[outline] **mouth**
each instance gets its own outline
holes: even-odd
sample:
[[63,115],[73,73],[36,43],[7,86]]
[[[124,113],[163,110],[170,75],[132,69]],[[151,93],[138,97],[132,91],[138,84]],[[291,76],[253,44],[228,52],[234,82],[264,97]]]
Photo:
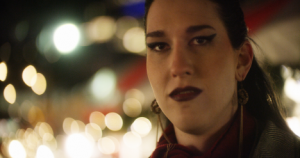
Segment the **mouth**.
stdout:
[[193,99],[197,97],[202,91],[202,90],[195,87],[188,86],[188,87],[181,88],[177,88],[171,92],[169,96],[174,100],[177,101],[188,101]]

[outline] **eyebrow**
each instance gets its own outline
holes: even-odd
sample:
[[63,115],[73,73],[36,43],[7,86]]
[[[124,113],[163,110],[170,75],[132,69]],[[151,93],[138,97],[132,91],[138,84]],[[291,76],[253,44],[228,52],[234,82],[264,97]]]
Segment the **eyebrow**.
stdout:
[[191,26],[188,28],[187,28],[186,32],[188,33],[192,33],[197,32],[204,29],[211,29],[215,30],[212,26],[208,25],[194,25],[196,26]]
[[[191,26],[186,29],[186,33],[194,33],[200,31],[204,29],[211,29],[215,30],[212,26],[208,25],[194,25],[196,26]],[[165,36],[165,35],[164,31],[160,30],[156,30],[158,31],[154,31],[146,34],[146,38],[149,37],[161,37]]]
[[165,33],[163,31],[159,30],[157,31],[151,32],[146,34],[146,38],[149,37],[161,37],[165,36]]

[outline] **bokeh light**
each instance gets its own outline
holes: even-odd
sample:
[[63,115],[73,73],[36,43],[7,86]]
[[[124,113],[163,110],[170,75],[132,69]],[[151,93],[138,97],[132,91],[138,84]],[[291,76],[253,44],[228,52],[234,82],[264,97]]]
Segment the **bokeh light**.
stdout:
[[35,83],[33,80],[34,76],[36,76],[37,72],[34,66],[30,65],[28,66],[24,69],[22,74],[22,78],[25,84],[30,87]]
[[19,140],[24,138],[25,130],[23,129],[19,129],[17,130],[15,135],[16,139],[20,139]]
[[127,147],[132,148],[136,148],[140,146],[142,142],[142,140],[140,136],[139,135],[132,132],[128,132],[123,136],[123,140],[126,146],[127,144]]
[[81,34],[82,32],[81,37],[81,39],[79,43],[80,46],[88,46],[92,44],[93,44],[94,41],[91,41],[91,40],[88,35],[88,26],[90,26],[90,22],[86,22],[88,23],[82,23],[79,27]]
[[32,80],[34,84],[33,84],[31,88],[32,88],[33,92],[37,94],[37,95],[41,95],[46,91],[47,83],[45,78],[43,74],[39,73],[37,73],[33,78],[33,80]]
[[294,101],[299,104],[300,104],[300,81],[297,82],[296,80],[290,77],[286,79],[284,86],[284,91],[287,96]]
[[127,91],[125,95],[125,99],[133,98],[137,99],[143,106],[145,100],[145,96],[142,91],[141,91],[137,89],[131,89]]
[[90,115],[89,119],[90,123],[92,123],[97,124],[103,131],[106,127],[105,122],[105,115],[102,113],[98,111],[94,111],[96,112],[92,112]]
[[97,143],[98,149],[104,154],[111,154],[115,152],[116,152],[117,145],[111,137],[104,137],[100,139],[99,139]]
[[90,123],[86,125],[85,128],[85,133],[90,135],[94,140],[95,141],[99,140],[102,136],[102,131],[100,127],[96,124],[92,123]]
[[124,16],[120,18],[119,18],[116,23],[117,28],[116,32],[116,36],[121,39],[123,39],[124,36],[127,30],[129,30],[131,28],[138,27],[139,25],[138,20],[133,17],[128,16]]
[[39,107],[35,106],[31,106],[28,112],[28,121],[34,126],[39,122],[43,122],[45,121],[45,117],[43,112]]
[[79,125],[77,121],[78,120],[76,120],[72,122],[71,125],[71,133],[79,133],[80,129]]
[[44,145],[42,145],[38,147],[36,154],[36,158],[54,158],[53,152],[46,146]]
[[6,126],[7,126],[7,121],[3,119],[1,119],[0,122],[0,129],[3,129],[0,134],[2,135],[7,134],[8,134]]
[[93,150],[93,144],[85,135],[77,133],[78,134],[73,134],[68,137],[66,141],[66,150],[68,155],[72,158],[90,158],[92,154]]
[[71,126],[73,122],[74,121],[76,121],[72,118],[68,117],[64,119],[63,124],[63,129],[66,134],[71,134],[72,133],[71,130]]
[[[78,126],[78,132],[83,133],[81,132],[85,132],[85,125],[86,127],[85,123],[79,120],[76,120],[76,122]],[[75,123],[73,122],[71,126],[71,132],[72,130],[73,125],[72,127],[72,125]],[[74,129],[73,133],[76,133]]]
[[123,104],[123,109],[125,114],[130,117],[136,117],[141,114],[142,108],[141,104],[138,100],[133,98],[128,98],[130,99],[125,100]]
[[19,127],[18,121],[17,123],[16,120],[11,119],[7,121],[6,122],[6,128],[5,126],[7,133],[15,133]]
[[50,147],[50,148],[54,150],[57,149],[57,142],[53,135],[48,133],[47,133],[45,134],[44,134],[42,138],[43,142],[43,144],[44,144]]
[[8,103],[13,104],[16,100],[16,91],[13,85],[12,84],[8,84],[4,89],[4,90],[3,94],[5,99]]
[[121,129],[123,125],[123,121],[120,115],[116,113],[112,112],[110,113],[108,113],[105,117],[105,123],[108,129],[112,130],[113,131],[117,131]]
[[[9,153],[9,145],[11,141],[12,140],[7,139],[3,138],[5,139],[2,139],[2,143],[0,144],[2,144],[0,149],[1,151],[1,155],[2,153],[4,158],[9,157],[11,157]],[[0,128],[1,126],[1,122],[3,121],[0,121]]]
[[53,63],[59,60],[59,59],[61,55],[60,53],[56,51],[51,51],[54,49],[53,46],[52,36],[53,36],[50,28],[43,28],[41,32],[39,34],[36,40],[36,45],[39,52],[44,55],[46,59],[49,63]]
[[103,99],[102,100],[112,95],[115,90],[116,86],[116,77],[115,73],[111,69],[105,68],[103,68],[97,72],[93,78],[91,85],[91,91],[93,95],[94,96],[99,99]]
[[[25,144],[23,144],[27,146],[25,147],[32,150],[36,150],[36,149],[40,143],[40,138],[38,134],[32,129],[31,128],[27,128],[24,134],[25,142],[24,140]],[[29,154],[28,152],[27,154]]]
[[286,121],[291,130],[298,136],[300,137],[300,122],[298,118],[296,117],[288,117],[290,118],[286,118]]
[[64,24],[60,26],[55,30],[53,37],[54,44],[58,51],[64,54],[68,53],[74,50],[78,44],[80,39],[80,33],[78,27],[73,24]]
[[14,140],[10,142],[8,149],[9,153],[12,158],[26,158],[27,155],[24,147],[19,141],[15,140]]
[[26,101],[23,101],[20,107],[20,111],[21,115],[24,120],[28,121],[28,115],[30,110],[33,105],[34,107],[33,103],[28,100],[24,100]]
[[90,41],[98,42],[99,43],[106,42],[112,38],[116,30],[116,26],[115,21],[112,17],[106,16],[101,16],[93,19],[87,26],[87,37],[88,37]]
[[[46,135],[45,139],[48,138],[46,139],[51,140],[53,138],[53,130],[49,124],[45,122],[41,122],[40,124],[36,125],[38,131],[36,132],[41,136],[39,137],[44,138],[45,134]],[[49,134],[52,135],[52,137],[50,136],[49,135]]]
[[123,44],[126,50],[130,52],[137,53],[143,53],[141,52],[145,51],[146,46],[145,45],[145,34],[143,29],[139,27],[135,27],[128,30],[125,34],[123,38]]
[[54,139],[55,139],[53,135],[49,133],[45,133],[42,138],[43,140],[43,142],[49,142],[53,140]]
[[7,66],[5,62],[1,62],[0,65],[0,81],[5,81],[7,76]]
[[131,126],[132,133],[133,132],[138,134],[142,137],[143,137],[147,135],[148,135],[152,128],[152,124],[151,124],[150,120],[144,117],[140,117],[136,119]]
[[286,79],[292,76],[293,72],[291,68],[284,65],[282,65],[281,68],[280,72],[283,78]]
[[120,142],[119,141],[116,137],[110,136],[105,137],[110,139],[114,142],[115,148],[115,152],[119,152],[120,148]]
[[44,28],[43,28],[37,37],[36,41],[36,45],[39,52],[45,54],[43,53],[49,52],[50,48],[51,50],[52,42],[51,37],[51,33],[50,29]]

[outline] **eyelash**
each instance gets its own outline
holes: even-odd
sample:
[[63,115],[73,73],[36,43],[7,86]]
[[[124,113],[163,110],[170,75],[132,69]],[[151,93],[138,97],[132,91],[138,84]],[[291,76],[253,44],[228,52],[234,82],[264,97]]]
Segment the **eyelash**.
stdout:
[[[196,44],[197,45],[204,45],[210,43],[216,35],[217,34],[212,34],[214,35],[206,36],[199,36],[192,39],[191,44],[195,44],[193,42],[196,40],[198,40]],[[200,40],[205,41],[200,43],[198,41]]]
[[151,43],[147,44],[147,47],[151,49],[149,50],[157,51],[155,52],[159,52],[162,50],[156,50],[154,49],[161,46],[165,47],[163,49],[167,46],[167,44],[163,42],[153,42],[155,43]]
[[[154,51],[159,52],[166,51],[164,50],[162,49],[167,49],[165,50],[169,49],[165,47],[169,47],[167,43],[161,42],[155,42],[153,43],[148,43],[147,46],[149,49]],[[206,42],[202,43],[204,42],[200,43],[198,41],[195,45],[203,45],[210,43],[216,35],[217,34],[212,34],[214,35],[206,36],[199,36],[192,39],[190,43],[192,45],[193,45],[195,44],[193,43],[196,39],[196,41],[202,40]],[[154,48],[158,48],[160,47],[163,46],[163,48],[159,48],[162,50],[157,50]]]

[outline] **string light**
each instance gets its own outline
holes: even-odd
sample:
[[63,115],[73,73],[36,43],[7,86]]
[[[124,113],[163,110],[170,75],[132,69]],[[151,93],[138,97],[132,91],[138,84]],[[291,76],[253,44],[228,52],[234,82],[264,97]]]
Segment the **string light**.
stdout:
[[145,34],[143,29],[139,27],[135,27],[130,29],[125,33],[125,34],[123,38],[123,44],[126,50],[133,53],[141,53],[146,49],[145,42]]
[[109,129],[113,131],[117,131],[121,129],[123,125],[123,121],[120,115],[116,113],[112,112],[113,113],[108,113],[105,117],[105,121],[106,125]]
[[90,123],[94,123],[97,124],[103,131],[106,127],[105,122],[105,115],[103,113],[96,111],[94,113],[93,111],[90,115],[89,119]]
[[140,146],[142,142],[142,140],[140,136],[132,132],[127,132],[123,137],[123,139],[124,143],[128,146],[126,147],[132,148],[136,148]]
[[4,90],[3,94],[5,99],[8,103],[13,104],[15,102],[16,98],[16,91],[13,85],[12,84],[8,84],[4,89]]
[[45,78],[43,74],[39,73],[38,73],[33,77],[32,84],[33,82],[31,89],[32,87],[33,92],[37,94],[37,95],[41,95],[46,91],[47,83]]
[[141,114],[142,108],[141,104],[138,100],[133,98],[128,98],[130,99],[125,100],[123,104],[123,109],[125,114],[130,117],[136,117]]
[[53,37],[54,44],[58,51],[64,54],[69,53],[75,49],[79,42],[80,38],[80,33],[78,27],[73,24],[66,24],[59,26],[55,31]]
[[24,69],[22,74],[22,78],[25,84],[30,87],[34,84],[35,84],[35,80],[34,82],[33,78],[34,80],[34,76],[36,76],[37,72],[34,66],[30,65],[28,66]]
[[54,156],[52,152],[47,146],[43,145],[42,145],[38,147],[36,155],[36,158],[54,158]]
[[142,137],[146,136],[151,130],[152,129],[152,125],[149,119],[148,119],[144,117],[140,117],[136,119],[133,123],[131,127],[131,128],[133,132],[138,134]]
[[77,133],[78,134],[73,134],[68,137],[66,141],[66,146],[67,154],[72,158],[90,158],[92,154],[93,150],[93,145],[91,142],[85,135]]
[[1,62],[0,65],[0,81],[5,81],[7,76],[7,66],[5,62]]
[[10,150],[8,150],[11,157],[14,158],[26,158],[27,155],[24,147],[19,141],[15,140],[11,141],[8,148]]

